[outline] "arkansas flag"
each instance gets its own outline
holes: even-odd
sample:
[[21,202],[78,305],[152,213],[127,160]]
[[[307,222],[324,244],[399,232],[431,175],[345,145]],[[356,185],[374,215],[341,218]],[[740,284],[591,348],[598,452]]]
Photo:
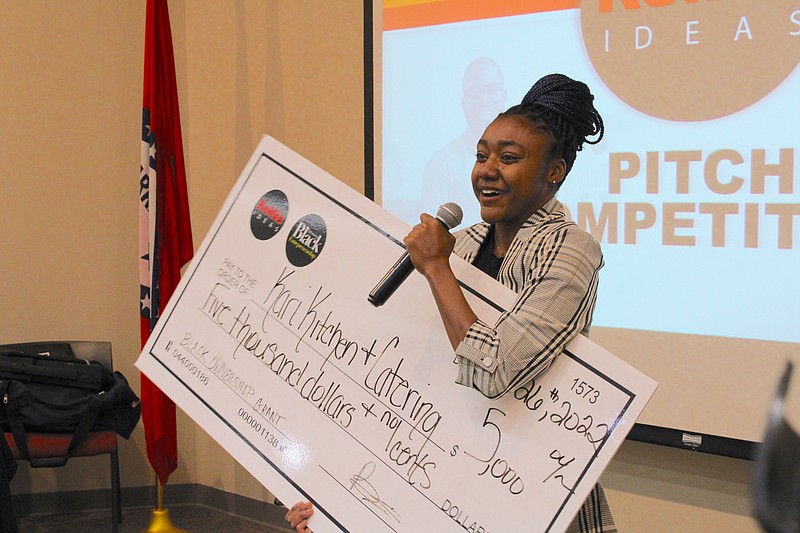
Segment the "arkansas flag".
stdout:
[[[143,346],[179,281],[181,268],[194,255],[188,201],[169,14],[166,0],[147,0],[146,9],[142,136],[139,193],[139,249],[141,340]],[[145,376],[141,375],[142,416],[145,434],[148,459],[162,485],[166,484],[170,475],[177,467],[177,441],[175,404]]]

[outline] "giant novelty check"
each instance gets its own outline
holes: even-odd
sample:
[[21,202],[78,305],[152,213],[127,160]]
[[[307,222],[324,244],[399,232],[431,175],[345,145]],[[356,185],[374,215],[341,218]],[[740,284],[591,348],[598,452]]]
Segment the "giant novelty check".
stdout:
[[[369,291],[404,251],[402,239],[410,227],[270,137],[265,137],[242,172],[135,365],[269,490],[286,503],[310,499],[317,509],[310,526],[318,533],[333,531],[447,532],[564,531],[654,391],[657,384],[585,338],[577,338],[544,375],[495,401],[454,382],[458,367],[425,279],[415,271],[381,308],[367,302]],[[453,255],[451,263],[476,314],[491,324],[513,300],[514,293]]]

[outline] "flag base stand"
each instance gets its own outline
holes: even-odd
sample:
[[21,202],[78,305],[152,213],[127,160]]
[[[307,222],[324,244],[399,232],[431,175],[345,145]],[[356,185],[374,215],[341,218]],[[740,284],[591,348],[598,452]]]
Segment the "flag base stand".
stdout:
[[145,533],[189,533],[173,525],[170,518],[168,509],[154,509],[151,514],[151,521]]
[[168,509],[162,507],[163,487],[160,481],[157,481],[158,489],[158,497],[157,508],[151,512],[151,519],[148,528],[144,533],[188,533],[187,531],[174,526],[170,518]]

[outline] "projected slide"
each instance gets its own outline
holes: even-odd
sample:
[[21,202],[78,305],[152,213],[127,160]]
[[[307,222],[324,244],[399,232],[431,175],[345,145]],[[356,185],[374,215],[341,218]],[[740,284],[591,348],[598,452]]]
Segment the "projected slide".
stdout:
[[[800,342],[798,303],[800,299],[800,195],[798,146],[800,133],[800,2],[627,0],[503,2],[505,12],[491,12],[495,3],[443,1],[386,2],[383,13],[382,126],[382,205],[409,223],[416,223],[420,212],[434,213],[441,203],[452,200],[463,206],[465,225],[479,221],[478,205],[471,191],[470,176],[477,138],[499,111],[519,102],[532,83],[544,74],[559,72],[589,84],[606,126],[606,136],[598,146],[585,145],[558,196],[578,223],[601,241],[605,256],[594,326],[792,343]],[[538,12],[522,12],[521,4],[535,5]]]

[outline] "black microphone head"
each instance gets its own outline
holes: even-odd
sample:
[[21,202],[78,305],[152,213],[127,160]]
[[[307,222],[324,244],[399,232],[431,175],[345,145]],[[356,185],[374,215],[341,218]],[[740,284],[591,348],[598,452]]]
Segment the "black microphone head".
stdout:
[[435,217],[446,226],[448,230],[452,229],[461,223],[463,216],[463,212],[460,206],[453,202],[446,202],[440,206]]

